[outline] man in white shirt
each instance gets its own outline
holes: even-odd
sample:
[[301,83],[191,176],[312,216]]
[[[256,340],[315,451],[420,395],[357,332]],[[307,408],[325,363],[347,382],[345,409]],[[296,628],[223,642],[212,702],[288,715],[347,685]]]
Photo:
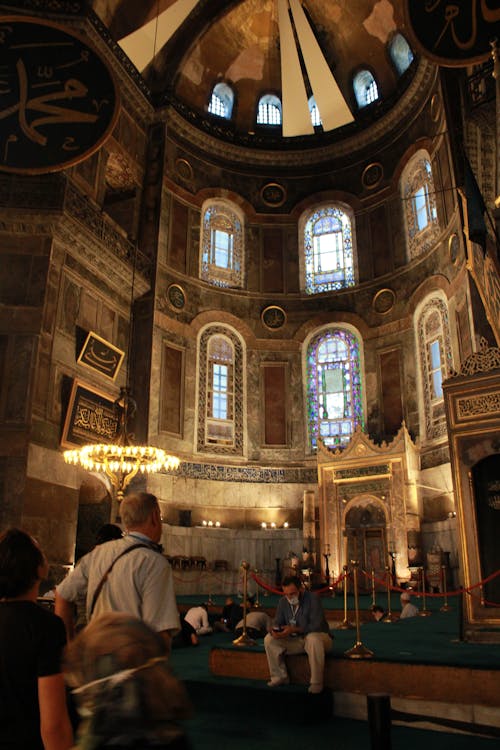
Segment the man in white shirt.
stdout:
[[209,624],[207,607],[206,603],[201,605],[189,608],[182,621],[182,634],[181,641],[186,645],[198,646],[198,637],[212,633],[213,629]]
[[142,492],[125,496],[121,503],[120,510],[122,521],[127,533],[123,538],[96,547],[81,559],[76,567],[56,588],[55,612],[64,620],[69,640],[74,635],[74,605],[79,595],[86,592],[87,620],[108,611],[125,612],[142,620],[163,637],[169,648],[172,635],[180,630],[180,622],[174,590],[172,570],[159,545],[162,533],[162,521],[157,498],[151,494]]
[[408,592],[404,592],[400,595],[400,599],[402,608],[400,616],[400,619],[405,619],[416,616],[418,613],[418,608],[410,602],[410,595]]

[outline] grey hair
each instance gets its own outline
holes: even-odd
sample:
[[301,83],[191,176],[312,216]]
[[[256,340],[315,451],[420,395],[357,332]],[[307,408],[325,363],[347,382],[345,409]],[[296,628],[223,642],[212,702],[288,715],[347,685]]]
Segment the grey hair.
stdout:
[[122,523],[126,529],[133,529],[146,523],[154,511],[159,508],[157,497],[152,494],[144,492],[139,492],[125,496],[120,505],[120,512]]

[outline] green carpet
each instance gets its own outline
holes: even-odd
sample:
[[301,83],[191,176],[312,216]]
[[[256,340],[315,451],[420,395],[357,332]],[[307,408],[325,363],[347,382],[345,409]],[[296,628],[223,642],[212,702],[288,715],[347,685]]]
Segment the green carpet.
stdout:
[[[416,617],[390,623],[371,621],[360,625],[360,634],[362,643],[373,652],[375,660],[408,663],[416,663],[463,666],[473,668],[500,669],[500,644],[491,644],[471,643],[460,640],[460,628],[459,613],[456,608],[442,613],[437,606],[428,617]],[[343,630],[333,629],[333,655],[340,658],[356,641],[356,630]],[[232,647],[233,636],[229,634],[214,634],[201,640],[206,645],[207,639],[212,646]],[[188,653],[182,658],[188,663],[192,661],[195,672],[198,666],[208,679],[208,666],[198,665],[197,649],[187,649]],[[327,599],[327,604],[335,600]],[[327,613],[328,609],[324,602],[324,607]],[[263,648],[261,643],[257,648]]]
[[[337,750],[371,750],[368,722],[333,717],[324,703],[311,702],[319,696],[309,696],[302,685],[271,692],[264,682],[210,675],[208,664],[209,650],[214,647],[231,648],[233,636],[229,634],[214,634],[201,638],[198,648],[181,648],[173,651],[171,659],[174,671],[185,683],[194,706],[194,717],[185,724],[194,750],[228,750],[234,746],[239,750],[319,750],[322,745]],[[430,617],[418,617],[394,623],[366,623],[360,627],[361,641],[375,653],[374,660],[461,665],[471,667],[500,668],[500,644],[472,644],[459,641],[459,619],[457,609],[442,614],[437,606]],[[392,750],[418,750],[424,743],[426,750],[494,750],[500,747],[500,739],[392,725]],[[343,658],[344,652],[356,642],[356,630],[334,630],[334,657]],[[255,648],[263,650],[262,642]]]

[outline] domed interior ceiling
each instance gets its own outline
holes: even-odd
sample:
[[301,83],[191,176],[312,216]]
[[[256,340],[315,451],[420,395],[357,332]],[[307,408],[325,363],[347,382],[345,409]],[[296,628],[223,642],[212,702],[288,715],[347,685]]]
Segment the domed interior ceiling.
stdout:
[[[143,74],[160,102],[171,102],[213,123],[223,136],[223,128],[246,135],[255,131],[258,100],[265,94],[276,94],[282,103],[282,136],[306,136],[315,133],[307,101],[313,95],[323,122],[320,131],[329,132],[355,128],[371,122],[392,103],[408,83],[409,74],[399,76],[388,51],[388,43],[398,30],[405,34],[402,1],[396,0],[243,0],[237,3],[218,0],[122,0],[96,0],[94,8],[131,60]],[[207,113],[214,85],[219,82],[227,83],[234,92],[234,107],[229,122]],[[359,108],[353,90],[353,76],[362,69],[373,73],[378,89],[378,100],[366,108]]]

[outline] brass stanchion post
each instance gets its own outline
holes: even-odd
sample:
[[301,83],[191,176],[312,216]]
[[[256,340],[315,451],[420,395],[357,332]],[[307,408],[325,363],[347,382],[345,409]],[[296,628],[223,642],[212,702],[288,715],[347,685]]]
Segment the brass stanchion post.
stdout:
[[372,607],[375,606],[376,602],[375,589],[375,573],[373,567],[371,570],[371,583],[372,603]]
[[344,618],[342,623],[339,627],[339,629],[353,629],[354,626],[348,621],[347,614],[347,588],[348,566],[344,564],[343,569],[344,573],[343,582],[344,607]]
[[373,657],[373,652],[366,648],[361,641],[360,634],[359,606],[358,601],[358,589],[357,570],[359,565],[359,561],[351,561],[353,568],[354,595],[355,601],[356,638],[356,644],[344,653],[345,657],[356,659],[365,659]]
[[422,598],[422,609],[418,612],[419,616],[428,616],[432,614],[426,607],[426,594],[425,573],[423,565],[421,568]]
[[[256,587],[256,595],[254,603],[253,607],[258,608],[260,607],[259,594],[259,588],[260,588],[258,583],[256,579],[255,581]],[[256,575],[258,573],[257,569],[254,571]]]
[[386,579],[387,601],[387,612],[386,617],[382,618],[382,622],[390,623],[394,621],[396,617],[392,614],[391,603],[391,584],[392,578],[390,566],[386,566]]
[[440,610],[444,612],[449,610],[452,608],[448,604],[447,588],[446,573],[446,566],[442,564],[441,568],[442,582],[444,597],[444,603]]
[[246,631],[247,601],[248,571],[250,567],[249,563],[244,560],[241,564],[243,571],[243,632],[237,639],[233,640],[233,644],[239,646],[251,646],[256,645],[256,641],[249,637]]

